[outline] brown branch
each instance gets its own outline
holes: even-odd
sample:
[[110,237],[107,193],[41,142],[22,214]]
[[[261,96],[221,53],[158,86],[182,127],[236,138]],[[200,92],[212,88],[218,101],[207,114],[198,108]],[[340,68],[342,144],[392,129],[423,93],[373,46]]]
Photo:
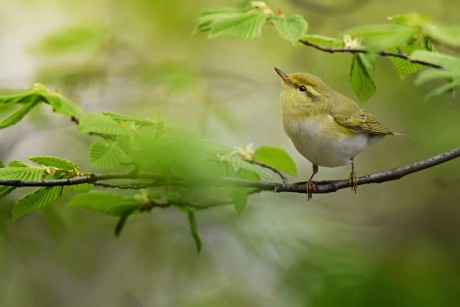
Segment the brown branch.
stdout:
[[[220,178],[212,177],[197,177],[196,180],[186,180],[174,178],[165,178],[159,175],[149,174],[143,174],[122,173],[118,174],[95,174],[65,179],[43,180],[36,181],[0,179],[0,186],[29,187],[43,187],[75,185],[85,183],[100,184],[99,181],[112,180],[151,180],[150,185],[142,183],[142,187],[152,186],[215,186],[219,187],[228,186],[246,188],[253,188],[257,192],[265,191],[282,192],[306,193],[306,189],[305,182],[291,183],[293,184],[285,183],[267,182],[225,177]],[[397,180],[407,175],[421,171],[460,157],[460,147],[430,158],[397,168],[369,175],[358,177],[358,184],[362,185],[374,183],[381,183],[389,181]],[[348,179],[344,180],[324,181],[315,181],[316,187],[314,193],[330,193],[349,187]],[[103,184],[112,187],[117,187],[117,184]],[[128,188],[130,184],[121,184],[124,188]],[[137,188],[140,186],[133,183],[132,188]]]
[[[313,43],[309,41],[304,39],[300,39],[299,42],[304,45],[309,46],[321,51],[331,53],[352,53],[350,54],[361,53],[366,54],[370,52],[365,49],[340,48],[334,47],[326,47],[319,45]],[[413,59],[408,55],[401,52],[379,51],[377,54],[383,57],[391,57],[403,59],[415,64],[419,64],[428,67],[439,69],[447,69],[443,66],[425,61]]]

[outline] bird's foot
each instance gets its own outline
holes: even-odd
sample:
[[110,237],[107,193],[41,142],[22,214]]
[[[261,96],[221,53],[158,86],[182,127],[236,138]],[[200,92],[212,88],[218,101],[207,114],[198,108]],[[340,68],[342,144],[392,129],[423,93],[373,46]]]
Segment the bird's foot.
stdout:
[[306,182],[306,186],[307,200],[308,201],[312,198],[312,194],[315,190],[316,189],[316,185],[310,180]]
[[353,168],[351,174],[350,172],[349,180],[349,184],[352,190],[354,190],[355,194],[357,192],[358,182],[357,178],[356,173]]

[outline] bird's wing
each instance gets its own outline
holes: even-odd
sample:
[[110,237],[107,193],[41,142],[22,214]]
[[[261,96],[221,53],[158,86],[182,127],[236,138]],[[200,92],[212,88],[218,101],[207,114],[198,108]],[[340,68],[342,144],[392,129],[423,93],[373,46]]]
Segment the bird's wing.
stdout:
[[342,126],[357,132],[363,132],[367,133],[385,135],[394,134],[392,131],[382,126],[375,116],[360,109],[359,111],[349,116],[345,116],[337,114],[332,114],[332,116],[337,123]]

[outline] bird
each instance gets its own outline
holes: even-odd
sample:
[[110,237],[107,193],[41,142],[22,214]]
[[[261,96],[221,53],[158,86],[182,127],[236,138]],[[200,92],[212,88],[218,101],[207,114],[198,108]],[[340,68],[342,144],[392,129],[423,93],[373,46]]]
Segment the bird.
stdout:
[[355,156],[388,135],[401,135],[383,126],[375,116],[361,109],[356,102],[331,88],[321,79],[311,74],[305,73],[296,73],[286,74],[281,69],[274,67],[275,71],[281,78],[282,89],[280,98],[282,109],[283,126],[286,133],[299,153],[312,163],[312,174],[306,182],[307,200],[311,199],[316,187],[312,180],[319,170],[319,166],[332,168],[351,164],[351,172],[349,178],[349,185],[356,194],[358,183],[354,163]]

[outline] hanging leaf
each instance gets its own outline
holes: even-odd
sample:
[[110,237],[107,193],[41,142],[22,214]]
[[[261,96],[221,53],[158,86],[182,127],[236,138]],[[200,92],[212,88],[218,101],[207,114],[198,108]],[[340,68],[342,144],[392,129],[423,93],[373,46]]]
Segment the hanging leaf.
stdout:
[[54,204],[61,196],[63,187],[61,186],[57,186],[55,187],[43,187],[36,190],[30,193],[19,199],[13,209],[13,220],[16,220],[24,216],[37,211],[50,205]]
[[89,193],[76,195],[69,203],[70,206],[76,206],[81,207],[105,214],[116,216],[121,216],[128,211],[137,210],[141,204],[139,200],[131,196],[127,196],[116,194],[104,192],[91,192]]
[[[36,97],[32,97],[29,101],[14,105],[10,105],[1,112],[4,113],[9,112],[9,114],[4,118],[0,120],[0,129],[2,129],[13,125],[20,121],[21,119],[35,107],[41,103]],[[0,96],[0,102],[2,100]]]
[[286,18],[283,16],[272,16],[271,20],[275,26],[281,36],[285,39],[293,43],[297,42],[307,31],[308,25],[305,19],[300,15],[294,15]]
[[367,57],[363,54],[354,54],[353,56],[351,68],[349,78],[353,89],[356,94],[362,103],[363,102],[367,101],[371,96],[375,94],[376,88],[374,81],[370,75],[369,70],[373,68],[371,63]]
[[202,248],[202,241],[199,233],[198,226],[198,225],[194,211],[188,208],[187,213],[188,219],[192,236],[195,242],[196,248],[198,253],[200,253]]
[[238,188],[228,188],[228,192],[230,197],[231,197],[233,203],[237,214],[241,214],[242,212],[246,207],[248,199],[247,194],[249,190],[250,189]]

